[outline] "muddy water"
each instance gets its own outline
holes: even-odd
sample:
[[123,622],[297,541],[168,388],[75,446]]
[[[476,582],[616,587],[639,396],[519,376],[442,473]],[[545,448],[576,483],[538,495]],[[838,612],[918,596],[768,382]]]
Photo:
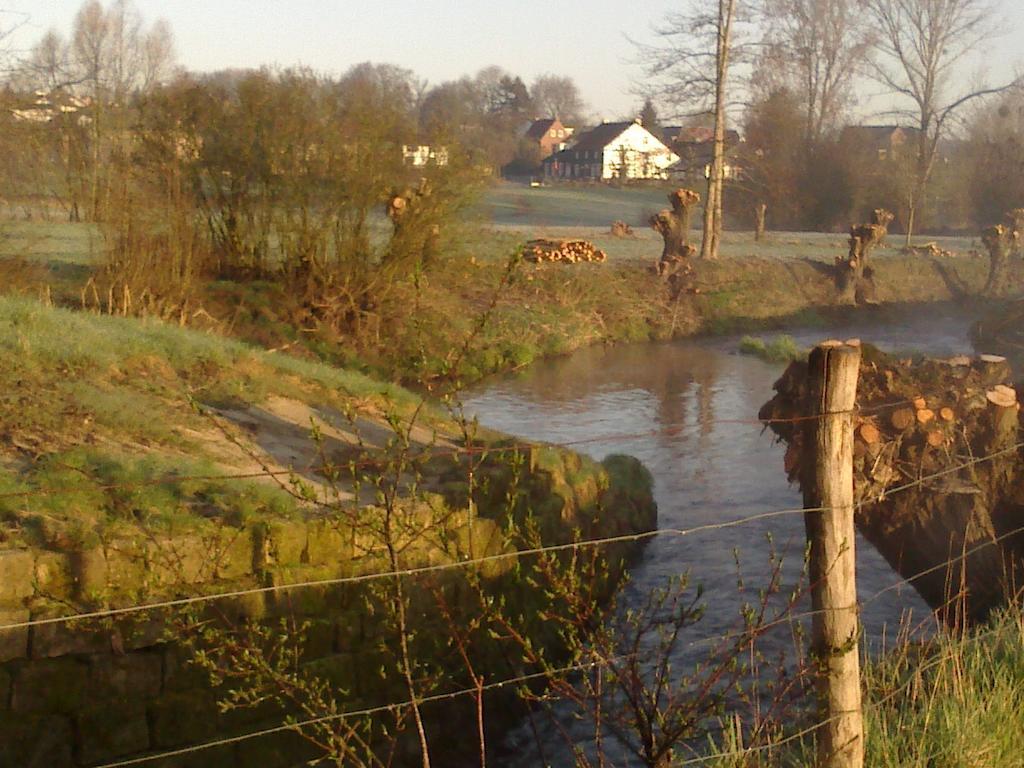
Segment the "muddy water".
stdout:
[[[784,448],[756,423],[758,408],[772,395],[772,385],[785,366],[738,354],[738,338],[586,349],[569,357],[540,363],[519,375],[491,382],[469,395],[466,406],[484,425],[527,439],[567,444],[598,459],[613,453],[628,453],[640,458],[653,474],[661,528],[685,529],[737,519],[764,512],[800,508],[800,493],[787,483],[783,469]],[[767,582],[771,572],[770,556],[773,549],[789,558],[784,578],[793,583],[798,578],[804,543],[803,519],[799,512],[684,537],[658,536],[645,549],[624,599],[629,604],[684,570],[704,587],[707,615],[686,636],[687,644],[737,628],[739,606],[757,595],[737,591],[738,573],[751,590]],[[880,312],[843,327],[790,332],[800,344],[808,346],[827,337],[856,337],[890,351],[915,351],[938,356],[972,351],[967,332],[971,318],[952,307]],[[866,637],[876,645],[904,621],[928,621],[928,608],[910,587],[896,587],[870,601],[875,593],[899,583],[899,578],[866,540],[857,539],[858,589],[864,604],[863,619]],[[697,661],[698,649],[679,651],[683,667]],[[511,737],[526,756],[529,739],[525,730]],[[792,644],[787,631],[768,642]],[[536,765],[537,755],[529,754],[518,765]]]

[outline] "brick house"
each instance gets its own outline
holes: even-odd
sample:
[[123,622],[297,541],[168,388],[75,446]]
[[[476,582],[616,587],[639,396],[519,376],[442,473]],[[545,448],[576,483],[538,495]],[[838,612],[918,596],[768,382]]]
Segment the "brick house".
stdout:
[[558,117],[551,119],[538,119],[529,124],[524,134],[525,139],[536,144],[540,150],[540,157],[545,158],[557,151],[563,149],[574,132],[573,128],[564,126]]

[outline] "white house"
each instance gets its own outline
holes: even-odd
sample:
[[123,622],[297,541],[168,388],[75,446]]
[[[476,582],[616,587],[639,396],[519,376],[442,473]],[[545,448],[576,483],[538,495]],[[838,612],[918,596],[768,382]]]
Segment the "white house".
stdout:
[[666,179],[668,167],[679,161],[679,157],[637,120],[630,122],[604,123],[578,136],[574,144],[544,160],[544,175],[551,178],[605,180],[618,179]]
[[448,152],[446,148],[442,147],[434,147],[427,145],[403,145],[402,148],[403,159],[406,164],[416,167],[421,167],[429,165],[446,166],[448,163]]

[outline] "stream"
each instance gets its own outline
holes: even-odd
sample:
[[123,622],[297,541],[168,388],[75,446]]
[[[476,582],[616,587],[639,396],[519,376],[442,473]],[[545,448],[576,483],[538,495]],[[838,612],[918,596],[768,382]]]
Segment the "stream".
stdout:
[[[778,510],[796,510],[801,506],[801,493],[787,482],[783,466],[784,447],[757,423],[758,408],[773,395],[772,385],[786,366],[739,354],[739,337],[716,338],[584,349],[572,355],[535,364],[519,374],[486,382],[466,395],[465,406],[483,425],[526,439],[568,445],[599,460],[614,452],[637,456],[653,474],[660,528],[686,529]],[[799,577],[805,538],[802,514],[796,512],[685,536],[658,535],[645,546],[620,603],[635,608],[651,589],[664,586],[668,578],[688,571],[691,584],[702,584],[707,612],[701,621],[687,630],[686,644],[729,632],[740,626],[739,610],[770,577],[772,548],[788,560],[783,582],[790,587]],[[968,331],[973,318],[953,305],[878,310],[839,326],[787,332],[804,348],[827,338],[859,338],[887,351],[946,356],[972,352]],[[931,611],[911,587],[906,586],[869,543],[857,536],[858,593],[862,603],[886,588],[891,589],[863,605],[862,619],[866,641],[876,650],[903,625],[927,624]],[[542,765],[525,725],[507,736],[508,766]],[[684,669],[700,661],[699,651],[682,648],[674,662]],[[773,643],[793,645],[789,629],[767,640],[769,654]],[[739,573],[753,594],[740,594],[736,586]]]

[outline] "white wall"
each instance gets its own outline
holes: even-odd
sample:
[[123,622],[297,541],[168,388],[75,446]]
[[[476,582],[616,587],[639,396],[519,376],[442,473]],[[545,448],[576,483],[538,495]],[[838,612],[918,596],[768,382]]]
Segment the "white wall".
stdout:
[[633,178],[662,179],[666,178],[665,169],[679,160],[678,156],[670,150],[652,134],[639,124],[633,124],[608,145],[604,149],[602,179],[621,178]]

